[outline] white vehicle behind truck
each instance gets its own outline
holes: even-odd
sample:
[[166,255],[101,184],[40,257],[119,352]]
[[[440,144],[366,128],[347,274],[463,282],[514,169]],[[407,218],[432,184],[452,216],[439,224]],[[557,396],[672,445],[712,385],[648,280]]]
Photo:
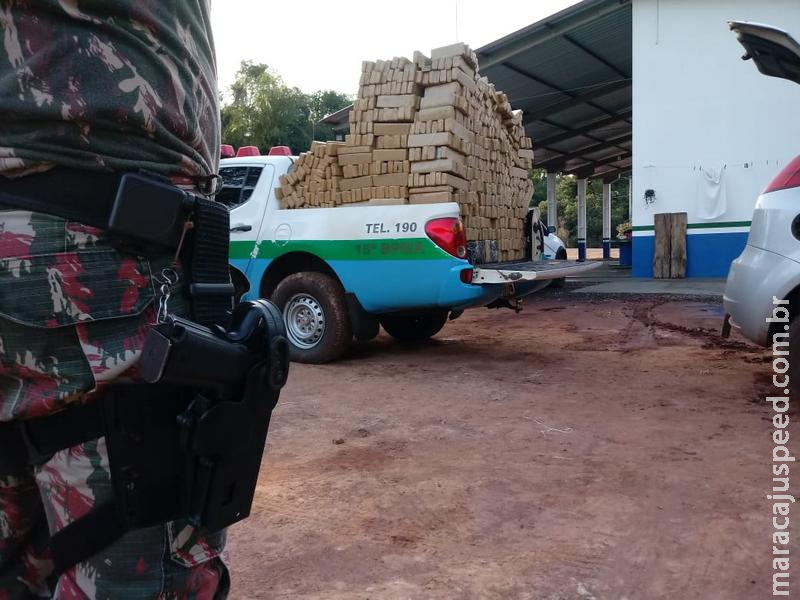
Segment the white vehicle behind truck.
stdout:
[[250,288],[245,298],[271,298],[283,311],[294,360],[315,363],[327,362],[343,355],[354,340],[370,340],[379,334],[379,325],[398,340],[423,340],[435,335],[446,323],[467,308],[483,306],[516,306],[517,300],[556,279],[597,266],[556,261],[526,261],[491,264],[471,264],[467,259],[467,240],[456,203],[411,204],[300,209],[282,209],[274,194],[281,175],[290,171],[294,160],[292,156],[263,155],[224,159],[219,167],[223,186],[216,198],[230,207],[231,243],[231,264],[246,275]]
[[[793,397],[800,398],[800,358],[800,339],[800,154],[788,162],[766,187],[757,198],[746,246],[740,256],[731,264],[723,297],[726,314],[722,336],[727,337],[732,327],[757,344],[764,346],[772,344],[775,355],[788,353],[780,347],[788,342],[789,366],[788,377],[781,377],[785,393],[792,392]],[[745,58],[752,59],[761,73],[800,84],[800,43],[785,31],[768,25],[744,22],[730,22],[730,26],[747,52]]]

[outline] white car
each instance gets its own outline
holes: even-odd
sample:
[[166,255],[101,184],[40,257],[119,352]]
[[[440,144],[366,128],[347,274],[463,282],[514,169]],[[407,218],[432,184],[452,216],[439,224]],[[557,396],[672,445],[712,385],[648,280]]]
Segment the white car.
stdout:
[[[538,208],[529,208],[526,225],[529,229],[527,240],[529,255],[533,260],[567,260],[566,246],[562,240],[548,229],[547,225],[541,220]],[[549,285],[553,287],[563,287],[566,282],[565,278],[558,278],[536,287],[534,291],[538,291]]]
[[[765,346],[772,344],[775,333],[789,331],[791,353],[796,347],[800,356],[800,283],[800,155],[787,165],[768,185],[756,202],[747,244],[743,252],[731,265],[724,294],[724,303],[726,314],[723,335],[728,335],[731,325],[755,343]],[[761,73],[800,83],[800,45],[784,31],[763,25],[733,21],[730,26],[748,53],[744,57],[752,59]],[[768,321],[779,306],[787,306],[790,323]],[[800,381],[800,359],[790,363]]]
[[543,254],[543,258],[548,260],[552,259],[561,260],[566,260],[567,256],[566,247],[563,241],[552,232],[546,235],[543,239],[544,250]]
[[[541,253],[540,260],[567,260],[566,246],[562,240],[548,229],[547,225],[540,219],[540,212],[537,207],[529,208],[526,225],[529,229],[529,233],[527,239],[529,254],[532,257],[536,256],[537,252]],[[539,247],[531,248],[535,243]]]

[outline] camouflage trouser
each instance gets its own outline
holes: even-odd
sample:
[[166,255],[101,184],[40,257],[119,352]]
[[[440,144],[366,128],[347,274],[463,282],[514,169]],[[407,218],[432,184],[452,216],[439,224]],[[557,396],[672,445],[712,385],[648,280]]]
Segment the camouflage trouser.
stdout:
[[[90,402],[102,396],[104,387],[113,381],[134,379],[143,336],[155,317],[153,276],[169,261],[148,260],[116,251],[105,232],[49,216],[0,207],[0,422],[46,416],[74,402]],[[52,567],[48,549],[49,532],[57,531],[111,497],[108,458],[103,438],[58,452],[50,461],[35,469],[8,456],[0,457],[0,600],[40,597],[79,599],[178,598],[225,598],[228,590],[228,574],[224,562],[225,533],[204,534],[181,522],[132,531],[93,557],[60,576],[54,590],[47,587]],[[169,307],[181,306],[179,288]]]

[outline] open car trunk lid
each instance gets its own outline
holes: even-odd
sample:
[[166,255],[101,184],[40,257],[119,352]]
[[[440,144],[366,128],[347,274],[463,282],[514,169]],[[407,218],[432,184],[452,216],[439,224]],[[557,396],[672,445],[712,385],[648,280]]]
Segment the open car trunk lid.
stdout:
[[598,262],[589,262],[579,263],[563,260],[547,260],[545,261],[530,261],[483,264],[475,267],[473,283],[480,284],[499,284],[557,279],[585,272],[599,267],[602,263]]
[[786,79],[800,84],[800,44],[785,31],[766,25],[755,23],[731,21],[728,25],[736,34],[739,41],[747,52],[742,58],[745,60],[752,59],[760,72],[766,75]]

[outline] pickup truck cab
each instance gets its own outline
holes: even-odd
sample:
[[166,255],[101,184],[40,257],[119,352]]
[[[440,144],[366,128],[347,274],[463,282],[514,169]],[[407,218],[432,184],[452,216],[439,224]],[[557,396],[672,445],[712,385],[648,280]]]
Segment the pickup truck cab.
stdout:
[[283,310],[294,361],[322,363],[342,356],[354,339],[367,340],[377,336],[381,324],[388,333],[399,340],[423,340],[437,333],[449,318],[456,318],[467,307],[512,305],[521,297],[541,288],[550,280],[598,266],[554,261],[524,261],[473,266],[467,259],[467,242],[457,203],[343,206],[332,208],[282,209],[274,193],[280,177],[292,168],[293,157],[262,155],[224,159],[220,163],[222,186],[216,198],[230,207],[230,262],[247,277],[250,289],[243,298],[269,298]]

